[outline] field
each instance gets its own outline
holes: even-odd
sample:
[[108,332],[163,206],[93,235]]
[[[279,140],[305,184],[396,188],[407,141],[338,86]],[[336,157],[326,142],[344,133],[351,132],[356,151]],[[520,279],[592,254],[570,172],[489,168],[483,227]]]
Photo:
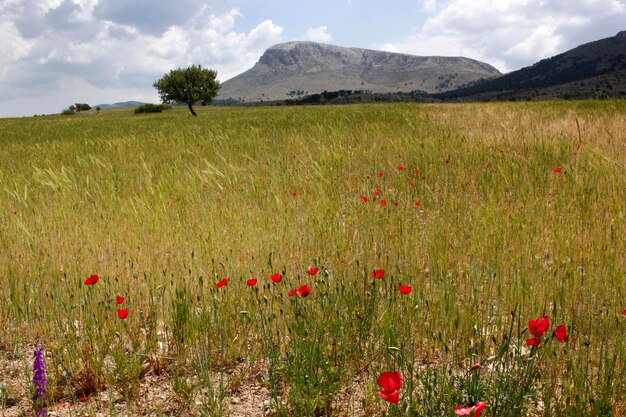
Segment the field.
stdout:
[[[455,407],[486,403],[482,416],[626,416],[626,101],[583,101],[571,102],[240,108],[201,108],[197,119],[181,108],[154,115],[133,115],[131,110],[0,120],[0,387],[0,416],[32,415],[43,406],[56,415],[271,416],[455,416]],[[33,402],[33,350],[43,347],[47,383],[45,397]],[[380,375],[387,371],[400,372],[403,387],[376,385]]]

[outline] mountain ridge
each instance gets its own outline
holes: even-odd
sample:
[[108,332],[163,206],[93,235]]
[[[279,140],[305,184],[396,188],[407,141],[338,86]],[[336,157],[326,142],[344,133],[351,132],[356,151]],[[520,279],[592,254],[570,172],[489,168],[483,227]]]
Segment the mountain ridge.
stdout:
[[491,100],[541,97],[548,98],[584,98],[597,96],[618,97],[626,97],[626,31],[620,31],[616,35],[583,44],[549,58],[544,59],[530,66],[505,74],[500,77],[455,90],[433,95],[441,99]]
[[224,82],[217,99],[241,102],[249,102],[286,99],[333,90],[364,90],[376,93],[386,93],[416,91],[431,93],[447,91],[477,80],[499,76],[501,73],[491,65],[465,57],[419,56],[358,48],[350,48],[313,42],[294,41],[275,45],[267,49],[252,68]]

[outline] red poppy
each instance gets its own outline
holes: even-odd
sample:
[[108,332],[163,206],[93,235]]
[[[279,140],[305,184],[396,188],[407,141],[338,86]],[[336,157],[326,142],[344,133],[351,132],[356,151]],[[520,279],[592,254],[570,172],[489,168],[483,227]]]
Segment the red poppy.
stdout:
[[258,280],[255,278],[253,279],[248,279],[246,282],[247,286],[251,287],[256,285]]
[[455,414],[459,416],[469,416],[478,417],[483,410],[487,407],[485,402],[479,402],[471,406],[457,406],[454,410]]
[[488,162],[485,166],[486,169],[489,169],[491,166],[490,162],[489,164]]
[[421,202],[419,201],[415,201],[415,203],[414,203],[416,207],[420,207],[421,206]]
[[380,190],[378,187],[373,193],[373,195],[377,196],[380,195]]
[[556,173],[560,173],[562,172],[562,168],[560,167],[558,167],[554,169],[555,174]]
[[361,200],[361,201],[365,203],[368,202],[368,198],[362,195],[359,195],[359,197]]
[[383,172],[378,172],[378,177],[383,177],[384,173],[383,175]]
[[270,275],[270,278],[273,282],[278,283],[281,281],[281,275],[278,273]]
[[79,401],[81,402],[85,402],[88,401],[88,397],[84,396],[80,396],[82,397],[79,397]]
[[370,276],[376,278],[383,278],[384,276],[384,270],[380,269],[378,269],[371,273]]
[[405,170],[405,166],[401,165],[400,165],[396,168],[401,171],[404,170]]
[[573,152],[573,156],[576,157],[577,156],[577,152]]
[[117,309],[117,314],[120,319],[126,319],[128,316],[128,308],[124,309]]
[[550,324],[549,318],[547,316],[543,316],[537,319],[529,321],[529,329],[531,334],[539,339],[548,328],[549,328]]
[[122,304],[124,302],[125,298],[123,297],[117,296],[115,299],[117,304]]
[[292,192],[291,195],[292,197],[296,197],[297,193],[296,195],[296,192]]
[[531,346],[539,346],[541,343],[541,338],[539,337],[533,337],[535,338],[527,339],[526,341],[526,345]]
[[378,394],[381,398],[394,404],[398,404],[399,400],[399,394],[397,390],[402,387],[402,376],[400,372],[385,372],[381,374],[377,380],[377,384],[384,390],[378,392]]
[[626,310],[625,308],[622,312],[622,315],[625,316],[626,316]]
[[384,199],[381,200],[381,205],[384,206],[388,205],[387,204],[387,201]]
[[445,164],[449,164],[449,160],[446,159],[445,162]]
[[393,201],[394,206],[398,206],[398,202],[397,201]]
[[399,287],[399,291],[403,294],[407,295],[408,294],[412,291],[412,287],[410,286],[400,285]]
[[562,325],[558,325],[554,332],[554,334],[555,338],[560,342],[564,343],[568,341],[568,337],[567,333],[566,326]]
[[289,291],[288,295],[289,297],[293,297],[295,294],[296,296],[297,290],[295,289],[293,289]]
[[414,182],[410,182],[409,185],[412,187],[414,187],[415,183]]
[[94,285],[98,282],[99,278],[98,275],[94,274],[93,274],[84,281],[84,284],[87,285]]
[[319,268],[315,267],[311,267],[306,271],[308,274],[313,276],[317,274],[319,270]]
[[311,288],[307,285],[302,285],[304,286],[300,286],[296,291],[296,293],[302,297],[307,297],[311,292]]
[[228,281],[225,277],[224,279],[223,279],[216,283],[216,286],[218,289],[222,287],[227,285]]
[[479,364],[474,364],[471,368],[471,370],[477,370],[481,368],[481,365]]

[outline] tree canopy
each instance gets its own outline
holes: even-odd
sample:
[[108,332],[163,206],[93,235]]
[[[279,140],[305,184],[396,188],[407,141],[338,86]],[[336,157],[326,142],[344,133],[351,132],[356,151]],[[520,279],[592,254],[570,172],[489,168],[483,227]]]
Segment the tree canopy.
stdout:
[[215,97],[220,87],[220,83],[216,79],[217,71],[194,65],[186,68],[182,68],[171,70],[152,85],[157,89],[163,104],[182,103],[187,104],[190,111],[195,117],[197,115],[192,106],[197,103],[205,105],[211,102]]

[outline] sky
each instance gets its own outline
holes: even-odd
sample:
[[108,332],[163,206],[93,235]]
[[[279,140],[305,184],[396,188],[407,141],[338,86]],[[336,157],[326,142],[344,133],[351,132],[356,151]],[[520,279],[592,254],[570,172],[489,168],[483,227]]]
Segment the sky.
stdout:
[[588,42],[611,36],[626,28],[626,0],[317,0],[313,1],[269,0],[0,0],[0,117],[27,116],[56,113],[76,102],[94,105],[132,100],[157,103],[158,97],[152,84],[169,70],[194,64],[218,70],[218,79],[222,82],[252,67],[267,48],[278,43],[297,40],[308,40],[344,46],[383,50],[418,55],[464,56],[489,63],[503,72],[515,70]]

